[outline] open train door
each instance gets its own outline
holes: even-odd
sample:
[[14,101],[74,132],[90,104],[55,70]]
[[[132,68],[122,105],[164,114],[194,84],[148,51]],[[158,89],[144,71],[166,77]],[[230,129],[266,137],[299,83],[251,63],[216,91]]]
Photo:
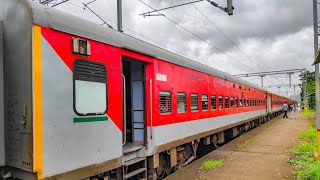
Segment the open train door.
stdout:
[[133,59],[125,58],[125,56],[122,60],[123,96],[123,134],[124,138],[123,147],[123,170],[122,174],[124,179],[132,178],[141,179],[147,179],[147,163],[145,155],[144,157],[145,152],[147,127],[146,120],[146,66],[144,63],[136,61]]

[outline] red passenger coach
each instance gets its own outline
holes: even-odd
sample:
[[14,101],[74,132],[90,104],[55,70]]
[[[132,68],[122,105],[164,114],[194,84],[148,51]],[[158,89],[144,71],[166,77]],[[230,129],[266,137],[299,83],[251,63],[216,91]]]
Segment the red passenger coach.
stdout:
[[0,78],[0,92],[4,91],[4,100],[0,99],[0,125],[0,173],[20,179],[77,179],[98,178],[121,179],[160,179],[191,162],[208,149],[212,150],[280,114],[283,102],[292,100],[275,94],[241,79],[165,50],[130,36],[65,13],[25,0],[0,0],[0,64],[3,58],[3,82]]

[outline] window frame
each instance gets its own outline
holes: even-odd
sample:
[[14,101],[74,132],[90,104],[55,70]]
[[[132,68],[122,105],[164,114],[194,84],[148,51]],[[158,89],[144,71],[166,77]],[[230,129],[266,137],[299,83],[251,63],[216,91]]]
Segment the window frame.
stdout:
[[[216,110],[217,109],[217,98],[216,95],[212,95],[210,96],[210,105],[211,105],[211,107],[210,108],[211,110]],[[216,102],[214,103],[214,106],[212,106],[212,98],[214,97],[214,102]],[[214,107],[214,108],[213,108]]]
[[235,108],[235,98],[232,96],[230,96],[230,108],[233,109]]
[[[172,114],[173,110],[173,104],[172,99],[173,101],[173,96],[171,91],[161,90],[160,89],[158,96],[159,94],[158,98],[159,96],[159,112],[161,115],[165,115]],[[160,108],[161,102],[160,103],[161,99],[160,92],[161,94],[161,92],[165,92],[170,93],[171,101],[171,111],[169,112],[161,112],[161,106]]]
[[[199,95],[196,93],[191,93],[190,96],[190,111],[193,112],[198,112],[199,110]],[[197,96],[197,110],[193,110],[192,107],[192,96],[195,95]]]
[[[187,106],[188,108],[187,99],[188,99],[187,96],[188,98],[187,93],[183,92],[178,92],[177,95],[177,113],[186,113],[188,110]],[[178,108],[179,110],[179,98],[178,98],[180,93],[180,95],[183,94],[185,95],[185,111],[181,112],[179,112]]]
[[[229,109],[230,107],[230,101],[229,96],[225,96],[224,100],[225,98],[225,109]],[[227,107],[227,105],[228,105],[228,106]]]
[[[106,115],[106,114],[108,111],[108,69],[107,69],[105,64],[101,62],[98,62],[90,60],[79,59],[75,59],[73,63],[73,73],[72,71],[73,77],[73,109],[76,115],[81,116],[95,116]],[[105,75],[105,80],[104,84],[106,85],[106,90],[105,88],[106,93],[106,97],[105,102],[106,100],[106,106],[104,111],[103,112],[85,113],[81,113],[77,111],[76,104],[77,103],[76,98],[76,80],[92,82],[97,82],[95,81],[81,80],[81,78],[78,78],[75,72],[76,64],[78,62],[82,62],[88,62],[101,65],[104,69],[106,74]],[[102,83],[101,81],[100,83]]]
[[[209,98],[207,94],[202,94],[201,97],[201,107],[202,111],[208,111],[209,109]],[[206,96],[207,100],[207,109],[203,109],[204,104],[203,103],[203,96]]]
[[236,97],[235,100],[235,108],[239,108],[239,97]]
[[[217,109],[222,110],[225,108],[224,105],[224,96],[220,95],[219,97],[218,95],[218,106],[219,108]],[[220,103],[220,97],[222,101],[221,104]],[[222,108],[220,108],[220,105],[223,105],[222,106]]]

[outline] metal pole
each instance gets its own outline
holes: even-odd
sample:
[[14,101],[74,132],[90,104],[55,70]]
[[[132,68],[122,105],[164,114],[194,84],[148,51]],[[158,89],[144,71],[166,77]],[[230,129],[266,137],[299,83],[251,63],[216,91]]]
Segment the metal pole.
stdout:
[[280,88],[282,87],[278,87],[278,90],[280,96]]
[[265,76],[261,76],[261,86],[263,87],[264,86],[263,81],[263,77]]
[[307,89],[307,71],[305,71],[304,87],[304,105],[306,108],[308,104]]
[[[316,95],[316,111],[317,129],[317,149],[319,154],[320,152],[320,113],[320,103],[319,84],[319,64],[316,64],[315,67],[315,83],[316,87],[315,91]],[[314,28],[314,51],[315,57],[317,56],[318,48],[318,27],[317,8],[317,0],[313,0],[313,4]]]
[[117,0],[117,19],[118,31],[123,32],[122,25],[122,0]]
[[296,93],[296,86],[292,86],[294,87],[294,96]]
[[291,73],[287,74],[289,75],[289,86],[291,89]]

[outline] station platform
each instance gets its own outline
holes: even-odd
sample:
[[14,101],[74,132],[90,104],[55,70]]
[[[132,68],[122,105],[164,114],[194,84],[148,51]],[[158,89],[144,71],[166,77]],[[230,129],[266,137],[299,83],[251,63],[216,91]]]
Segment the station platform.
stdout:
[[[283,119],[281,115],[266,123],[244,134],[212,152],[199,159],[182,169],[166,178],[166,180],[173,180],[182,179],[186,180],[193,179],[210,180],[225,179],[227,180],[270,179],[274,180],[279,179],[294,179],[294,175],[293,170],[287,162],[290,155],[290,149],[299,143],[298,135],[302,132],[308,130],[309,126],[307,118],[299,111],[297,114],[297,119]],[[200,166],[207,160],[217,160],[222,158],[224,162],[222,167],[211,170],[206,170]]]

